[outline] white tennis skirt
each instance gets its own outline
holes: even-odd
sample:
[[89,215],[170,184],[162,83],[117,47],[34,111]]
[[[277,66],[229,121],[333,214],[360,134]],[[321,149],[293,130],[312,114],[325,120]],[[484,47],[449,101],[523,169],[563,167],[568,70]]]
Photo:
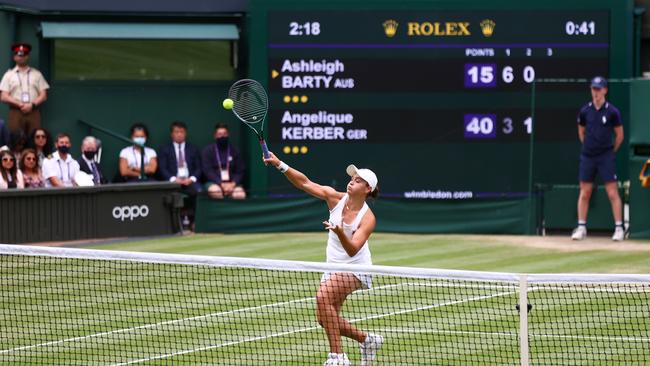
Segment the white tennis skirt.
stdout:
[[[351,273],[361,282],[363,290],[364,289],[370,289],[372,286],[372,275],[363,273]],[[323,283],[329,280],[331,276],[331,275],[336,272],[324,272],[321,278],[321,283]]]

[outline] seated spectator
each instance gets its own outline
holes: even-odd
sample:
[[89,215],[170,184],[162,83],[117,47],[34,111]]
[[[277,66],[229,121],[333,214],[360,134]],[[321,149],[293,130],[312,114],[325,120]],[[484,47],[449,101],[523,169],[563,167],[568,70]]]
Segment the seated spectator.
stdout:
[[46,129],[42,128],[37,128],[30,134],[27,143],[27,147],[34,149],[37,155],[38,159],[38,163],[39,167],[43,167],[42,166],[44,159],[54,152],[53,142],[50,133]]
[[22,174],[17,167],[16,160],[13,154],[9,151],[4,150],[0,152],[0,158],[1,162],[0,169],[0,189],[5,189],[24,188],[24,183]]
[[[131,127],[130,132],[131,139],[134,141],[134,145],[126,147],[121,150],[119,157],[119,172],[122,182],[134,182],[140,179],[141,162],[142,158],[141,154],[142,148],[140,147],[146,143],[148,136],[148,129],[144,124],[136,123]],[[144,172],[147,177],[152,178],[156,172],[157,168],[157,155],[154,149],[145,146],[144,155]]]
[[223,124],[216,124],[213,137],[214,137],[215,143],[209,145],[204,148],[202,154],[202,162],[203,174],[207,181],[205,186],[209,196],[214,199],[221,199],[225,197],[231,197],[235,199],[242,199],[246,198],[246,193],[241,185],[243,180],[245,167],[242,159],[237,149],[229,143],[229,131],[227,125]]
[[59,133],[56,138],[55,143],[56,151],[49,157],[44,160],[42,170],[46,188],[47,187],[71,187],[76,185],[74,178],[79,171],[79,163],[69,154],[71,146],[70,137],[65,133]]
[[193,221],[195,204],[197,193],[201,191],[201,187],[198,181],[201,177],[201,169],[200,152],[195,146],[186,141],[187,131],[187,127],[185,123],[176,121],[171,124],[170,130],[171,136],[171,141],[160,148],[158,153],[159,161],[159,174],[162,180],[179,183],[181,186],[181,191],[189,196],[188,203],[182,213],[184,217],[184,222],[188,227]]
[[23,176],[25,188],[41,188],[45,186],[44,180],[42,174],[41,168],[39,167],[38,162],[37,154],[35,150],[30,148],[26,148],[23,152],[20,162],[21,171]]
[[100,164],[96,160],[98,145],[97,139],[92,136],[88,136],[83,139],[81,149],[82,155],[80,159],[78,159],[81,171],[91,176],[95,186],[106,183],[107,182],[101,168]]
[[6,145],[7,149],[11,144],[11,137],[10,132],[4,120],[0,119],[0,148],[5,147]]

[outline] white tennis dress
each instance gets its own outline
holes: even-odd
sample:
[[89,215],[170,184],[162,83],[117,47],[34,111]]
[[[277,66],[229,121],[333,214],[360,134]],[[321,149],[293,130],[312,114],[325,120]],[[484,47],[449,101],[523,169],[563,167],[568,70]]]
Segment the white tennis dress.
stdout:
[[[352,257],[349,256],[343,247],[338,237],[331,229],[328,236],[326,255],[328,263],[343,263],[348,264],[371,265],[372,261],[368,241],[366,241],[360,250]],[[344,207],[348,200],[349,196],[345,194],[330,212],[329,220],[331,224],[343,227],[345,235],[351,238],[358,228],[361,221],[370,207],[365,202],[352,223],[348,224],[343,222],[342,216]],[[372,277],[369,275],[358,273],[354,275],[361,281],[365,288],[370,288]],[[330,277],[330,273],[325,273],[322,278],[322,282],[326,281]]]

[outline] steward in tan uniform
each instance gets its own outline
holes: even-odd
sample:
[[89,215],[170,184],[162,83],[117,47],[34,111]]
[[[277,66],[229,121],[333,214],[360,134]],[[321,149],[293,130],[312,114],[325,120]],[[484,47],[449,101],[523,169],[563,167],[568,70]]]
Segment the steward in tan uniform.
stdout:
[[31,49],[31,45],[24,43],[17,43],[12,46],[13,58],[16,64],[14,68],[7,71],[2,78],[0,82],[0,100],[10,106],[9,115],[7,121],[8,128],[14,136],[19,136],[21,132],[27,137],[35,129],[41,127],[41,116],[39,108],[47,99],[47,90],[49,86],[40,71],[29,66],[29,53]]

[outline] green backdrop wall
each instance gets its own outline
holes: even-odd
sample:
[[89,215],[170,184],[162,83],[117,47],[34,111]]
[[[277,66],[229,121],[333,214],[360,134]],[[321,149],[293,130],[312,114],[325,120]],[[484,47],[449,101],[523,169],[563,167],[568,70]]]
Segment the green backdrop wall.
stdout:
[[[427,201],[411,201],[404,199],[379,199],[369,204],[377,218],[377,231],[386,232],[419,233],[481,233],[524,234],[529,232],[528,217],[528,203],[526,199],[480,200],[469,202],[456,202],[434,203]],[[198,198],[196,232],[252,233],[257,232],[317,231],[323,231],[322,222],[328,219],[328,209],[323,201],[307,196],[288,199],[266,198],[254,198],[243,201],[229,200],[215,201],[203,196]]]
[[[182,120],[189,125],[188,140],[201,148],[211,142],[214,125],[220,121],[230,126],[233,143],[246,153],[248,142],[241,138],[240,125],[232,113],[221,108],[221,102],[226,95],[231,82],[168,82],[162,81],[58,82],[52,79],[50,68],[53,58],[51,41],[40,38],[40,22],[46,20],[87,21],[98,21],[97,15],[92,14],[60,17],[49,15],[37,15],[0,9],[0,70],[5,70],[14,66],[9,45],[18,40],[28,42],[34,46],[30,56],[30,64],[43,72],[51,87],[48,94],[48,101],[42,106],[43,124],[54,136],[59,132],[67,132],[72,136],[73,156],[78,157],[81,140],[89,133],[88,128],[78,123],[79,118],[128,136],[128,128],[135,122],[143,122],[150,128],[150,146],[157,148],[169,139],[169,126],[173,120]],[[97,131],[96,136],[102,140],[103,146],[102,164],[107,175],[112,178],[117,170],[118,155],[124,143]],[[151,22],[150,18],[102,16],[99,21]],[[239,73],[246,74],[246,50],[240,54]],[[0,104],[0,116],[5,119],[8,112],[7,104]],[[206,21],[189,17],[186,21]]]

